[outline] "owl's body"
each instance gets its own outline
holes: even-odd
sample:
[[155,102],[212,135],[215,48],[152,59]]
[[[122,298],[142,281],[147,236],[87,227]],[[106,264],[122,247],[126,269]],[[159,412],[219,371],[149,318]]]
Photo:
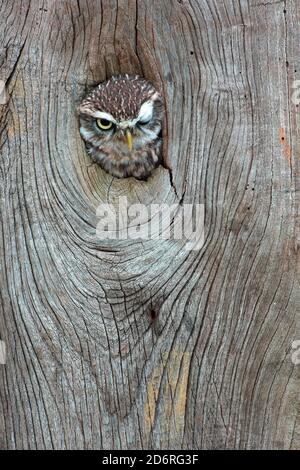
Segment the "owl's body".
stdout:
[[100,85],[88,95],[78,108],[80,120],[80,133],[86,144],[87,150],[92,159],[96,162],[107,172],[119,178],[132,176],[139,179],[146,179],[161,161],[161,134],[163,114],[163,105],[161,96],[149,82],[137,76],[126,75],[113,77]]

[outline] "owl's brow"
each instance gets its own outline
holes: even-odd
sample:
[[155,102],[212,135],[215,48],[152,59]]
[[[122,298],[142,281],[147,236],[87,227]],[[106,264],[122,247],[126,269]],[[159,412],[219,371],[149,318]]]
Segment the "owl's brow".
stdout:
[[153,103],[152,101],[148,101],[144,103],[143,103],[140,109],[139,113],[137,117],[131,120],[127,120],[119,123],[120,127],[126,128],[127,126],[131,127],[135,126],[138,122],[147,122],[152,118],[153,114]]
[[[139,113],[137,117],[131,120],[120,122],[117,121],[111,114],[106,112],[93,109],[83,110],[86,112],[96,119],[104,119],[114,123],[114,124],[119,125],[122,127],[134,126],[137,122],[142,121],[148,121],[152,118],[153,114],[153,99],[150,99],[142,104]],[[156,97],[156,94],[153,96]]]
[[152,118],[153,114],[153,101],[151,100],[144,102],[141,106],[137,120],[138,121],[148,121]]
[[105,112],[99,111],[93,111],[92,115],[96,118],[103,119],[113,122],[115,124],[117,124],[117,122],[114,117],[110,114]]

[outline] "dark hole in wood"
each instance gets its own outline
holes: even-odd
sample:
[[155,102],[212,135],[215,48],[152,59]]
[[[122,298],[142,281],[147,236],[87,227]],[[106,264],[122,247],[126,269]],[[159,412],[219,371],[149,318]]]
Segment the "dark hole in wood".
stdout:
[[157,316],[157,314],[155,310],[151,309],[150,312],[150,317],[152,322],[154,322],[156,320]]

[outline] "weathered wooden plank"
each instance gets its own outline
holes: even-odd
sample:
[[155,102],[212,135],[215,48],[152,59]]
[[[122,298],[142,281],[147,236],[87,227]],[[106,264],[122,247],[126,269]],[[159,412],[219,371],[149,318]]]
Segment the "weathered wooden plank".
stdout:
[[[299,448],[299,367],[291,360],[291,343],[299,338],[299,112],[291,98],[293,81],[299,78],[299,8],[297,0],[276,1],[244,0],[107,0],[21,1],[1,1],[0,78],[6,82],[9,99],[6,105],[0,105],[1,285],[0,333],[7,346],[7,364],[1,365],[0,400],[1,448],[35,449],[226,448]],[[78,130],[76,105],[90,88],[113,73],[139,73],[153,81],[166,97],[166,120],[164,134],[165,168],[158,168],[148,182],[114,179],[88,160]],[[200,251],[188,251],[184,240],[104,241],[96,237],[96,208],[101,202],[117,203],[119,196],[127,196],[130,203],[205,203],[205,244]]]

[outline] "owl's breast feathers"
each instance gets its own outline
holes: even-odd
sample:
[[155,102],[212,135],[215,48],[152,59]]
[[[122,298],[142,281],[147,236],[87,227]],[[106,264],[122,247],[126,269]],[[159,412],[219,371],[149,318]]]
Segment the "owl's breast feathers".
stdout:
[[132,152],[125,155],[110,149],[92,147],[88,144],[86,145],[87,151],[93,160],[100,165],[103,169],[117,178],[121,178],[133,176],[138,179],[146,180],[152,172],[161,162],[161,139],[158,139],[154,146],[146,146],[146,147]]

